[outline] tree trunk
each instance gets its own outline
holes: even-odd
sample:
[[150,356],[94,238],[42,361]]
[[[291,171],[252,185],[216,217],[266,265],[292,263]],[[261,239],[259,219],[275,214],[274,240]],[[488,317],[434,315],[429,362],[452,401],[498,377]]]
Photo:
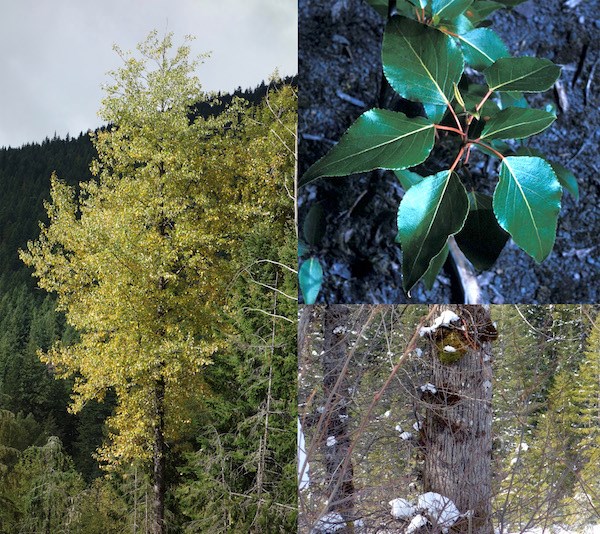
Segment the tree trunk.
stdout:
[[349,308],[343,305],[327,306],[323,311],[323,350],[322,359],[324,395],[330,401],[326,406],[326,419],[323,435],[327,474],[329,479],[329,499],[328,512],[338,512],[349,525],[345,532],[351,532],[354,515],[354,498],[353,467],[351,461],[343,471],[341,467],[349,451],[350,441],[348,420],[349,382],[347,374],[344,369],[348,355],[348,336]]
[[[435,386],[435,392],[427,388],[423,393],[426,414],[421,433],[425,456],[423,478],[424,490],[438,493],[452,500],[462,514],[467,514],[454,526],[458,532],[489,534],[493,532],[491,521],[491,509],[492,389],[491,340],[495,338],[495,329],[491,322],[488,309],[482,306],[449,306],[439,306],[440,311],[449,310],[460,316],[460,321],[453,322],[447,327],[442,327],[430,334],[431,383]],[[445,347],[454,347],[458,351],[444,350]]]
[[164,519],[164,503],[166,490],[165,471],[165,450],[164,427],[164,410],[165,382],[163,377],[156,381],[155,392],[155,413],[156,419],[154,429],[153,468],[153,511],[152,534],[165,534],[166,531]]

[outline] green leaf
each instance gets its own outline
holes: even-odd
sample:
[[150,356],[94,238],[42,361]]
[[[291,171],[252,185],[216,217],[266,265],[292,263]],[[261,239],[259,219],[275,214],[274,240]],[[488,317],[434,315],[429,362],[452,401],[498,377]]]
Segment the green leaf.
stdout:
[[408,191],[412,186],[417,184],[421,182],[424,178],[420,175],[414,172],[407,170],[398,170],[394,171],[401,184],[405,191]]
[[427,116],[430,120],[436,124],[441,123],[448,109],[446,105],[423,104],[424,109]]
[[311,206],[303,224],[303,234],[308,244],[313,245],[318,245],[325,234],[325,226],[324,222],[325,220],[324,209],[320,203],[316,203]]
[[505,7],[504,5],[498,2],[489,0],[490,1],[484,0],[473,3],[466,11],[465,14],[471,21],[475,25],[486,19],[490,14],[497,10]]
[[445,21],[437,26],[439,28],[443,31],[444,29],[448,30],[453,33],[458,34],[462,34],[466,33],[475,29],[472,23],[469,18],[464,15],[460,15],[456,17],[449,21]]
[[[569,169],[558,163],[552,161],[548,161],[555,173],[562,187],[568,191],[574,198],[577,202],[579,199],[579,190],[577,181],[573,173]],[[527,147],[519,147],[516,153],[519,155],[525,155],[536,156],[544,158],[544,154],[537,150]]]
[[531,57],[513,57],[499,59],[484,71],[484,75],[490,89],[494,91],[508,91],[539,92],[548,90],[555,82],[558,78],[560,74],[560,68],[549,60]]
[[411,187],[404,195],[398,211],[398,234],[396,240],[401,243],[403,254],[402,266],[404,287],[408,292],[427,271],[431,262],[447,242],[448,236],[455,234],[462,228],[468,212],[469,204],[465,189],[456,173],[445,170],[425,178],[422,182]]
[[299,280],[299,284],[304,300],[305,304],[314,304],[322,286],[323,278],[323,269],[318,259],[313,257],[303,262],[299,270],[298,276]]
[[510,107],[524,108],[528,108],[528,103],[524,96],[521,92],[515,91],[509,91],[500,93],[500,103],[503,110]]
[[573,173],[568,169],[562,165],[558,163],[553,162],[549,162],[557,177],[560,183],[574,198],[577,202],[579,199],[579,190],[577,181]]
[[492,206],[492,197],[477,192],[469,193],[470,208],[468,216],[462,229],[455,237],[458,246],[475,268],[482,271],[491,268],[496,261],[509,238],[509,234],[500,227],[494,214]]
[[459,82],[464,68],[464,60],[460,48],[453,39],[437,30],[405,17],[393,17],[388,23],[384,33],[382,55],[384,73],[392,88],[404,98],[428,104],[446,105],[453,100],[453,84]]
[[[465,103],[466,109],[471,112],[474,113],[477,106],[487,92],[487,86],[476,84],[470,84],[466,92],[463,91],[462,95]],[[489,99],[484,104],[477,115],[484,116],[490,116],[495,114],[500,110],[496,103]]]
[[510,53],[503,41],[493,30],[486,28],[478,28],[457,37],[463,46],[463,52],[466,62],[476,69],[482,70],[490,66],[497,60],[501,58],[509,57]]
[[299,187],[324,176],[343,176],[361,172],[366,172],[377,168],[393,170],[414,166],[425,160],[433,147],[434,139],[434,124],[424,117],[409,118],[402,113],[379,109],[371,109],[360,116],[345,133],[337,144],[322,158],[310,167],[299,181]]
[[451,19],[463,13],[473,2],[473,0],[433,0],[431,5],[432,13],[438,20],[443,19]]
[[308,253],[309,249],[308,245],[304,242],[302,240],[298,240],[298,257],[301,257]]
[[542,110],[511,107],[501,111],[489,119],[486,124],[481,135],[481,139],[518,139],[525,138],[538,133],[544,130],[553,123],[556,117],[550,113]]
[[366,0],[369,5],[380,15],[384,18],[387,18],[388,14],[388,0]]
[[449,248],[447,242],[442,249],[432,260],[427,271],[423,276],[423,280],[425,287],[428,291],[432,289],[436,278],[445,263],[449,253]]
[[506,6],[511,8],[516,6],[528,0],[500,0],[500,2]]
[[539,262],[543,261],[550,253],[554,242],[562,190],[559,182],[551,166],[544,160],[538,157],[518,156],[505,157],[500,167],[500,179],[493,196],[493,208],[500,226],[510,233],[517,245]]

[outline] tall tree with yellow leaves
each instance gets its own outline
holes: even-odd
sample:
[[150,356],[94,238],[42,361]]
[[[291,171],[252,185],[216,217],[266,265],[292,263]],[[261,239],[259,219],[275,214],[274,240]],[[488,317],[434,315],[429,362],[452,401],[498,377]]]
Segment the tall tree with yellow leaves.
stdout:
[[95,180],[81,184],[79,194],[53,176],[47,226],[42,223],[40,237],[20,253],[24,262],[33,267],[40,287],[57,294],[59,308],[80,334],[77,342],[68,346],[59,343],[41,357],[62,377],[75,376],[73,411],[77,411],[90,399],[102,399],[109,389],[117,395],[116,413],[109,419],[110,441],[99,453],[109,467],[141,460],[152,465],[153,485],[153,533],[165,533],[164,509],[166,440],[186,420],[185,397],[201,388],[200,372],[223,342],[221,312],[232,267],[229,261],[235,241],[251,223],[252,208],[246,209],[236,185],[240,151],[230,151],[236,144],[239,117],[234,105],[230,111],[213,118],[191,120],[190,107],[204,99],[188,46],[179,47],[173,55],[171,34],[160,39],[154,31],[139,47],[137,56],[117,50],[125,64],[113,73],[99,116],[110,124],[93,139],[99,156],[92,166]]

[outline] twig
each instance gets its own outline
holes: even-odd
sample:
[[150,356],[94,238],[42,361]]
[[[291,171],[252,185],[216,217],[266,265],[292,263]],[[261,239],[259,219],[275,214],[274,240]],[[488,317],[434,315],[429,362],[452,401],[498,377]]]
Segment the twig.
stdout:
[[302,134],[302,139],[307,140],[321,142],[325,142],[330,144],[333,145],[337,144],[337,142],[333,140],[324,137],[324,136],[317,134],[311,134],[306,133]]
[[345,101],[358,107],[362,107],[362,108],[366,107],[366,103],[363,101],[357,98],[351,96],[345,93],[338,89],[337,91],[336,89],[336,95],[341,99]]
[[457,245],[454,236],[450,236],[448,240],[449,251],[457,273],[463,293],[464,299],[464,304],[485,304],[480,287],[473,268]]
[[589,99],[589,95],[591,87],[592,82],[594,77],[595,71],[597,65],[600,60],[600,56],[594,63],[590,72],[590,74],[587,81],[584,96],[584,106],[588,104]]

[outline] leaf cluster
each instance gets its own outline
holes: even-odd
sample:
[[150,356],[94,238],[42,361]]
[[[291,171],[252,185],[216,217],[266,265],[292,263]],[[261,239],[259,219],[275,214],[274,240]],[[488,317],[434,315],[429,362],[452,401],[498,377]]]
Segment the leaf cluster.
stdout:
[[[394,171],[406,192],[399,206],[397,239],[403,250],[403,285],[408,292],[422,278],[430,287],[449,253],[448,241],[453,235],[459,247],[476,268],[483,270],[492,266],[509,237],[539,263],[546,258],[553,247],[563,187],[577,199],[578,193],[576,178],[564,167],[525,147],[516,149],[505,140],[528,138],[548,128],[557,117],[552,111],[529,108],[523,94],[547,91],[560,76],[560,68],[547,59],[531,57],[512,57],[499,35],[490,28],[489,15],[499,8],[516,6],[518,1],[494,2],[486,0],[408,0],[396,3],[370,0],[370,4],[387,19],[382,48],[383,73],[391,88],[404,99],[422,104],[422,116],[410,117],[399,111],[374,108],[363,113],[328,153],[308,169],[298,183],[303,186],[323,177],[340,176],[380,169]],[[479,151],[498,161],[498,181],[492,196],[464,186],[471,179],[468,164],[471,152]],[[456,157],[435,174],[422,177],[418,166],[430,157],[435,146],[442,143],[454,145]],[[302,265],[308,287],[314,287],[323,277],[312,258]]]

